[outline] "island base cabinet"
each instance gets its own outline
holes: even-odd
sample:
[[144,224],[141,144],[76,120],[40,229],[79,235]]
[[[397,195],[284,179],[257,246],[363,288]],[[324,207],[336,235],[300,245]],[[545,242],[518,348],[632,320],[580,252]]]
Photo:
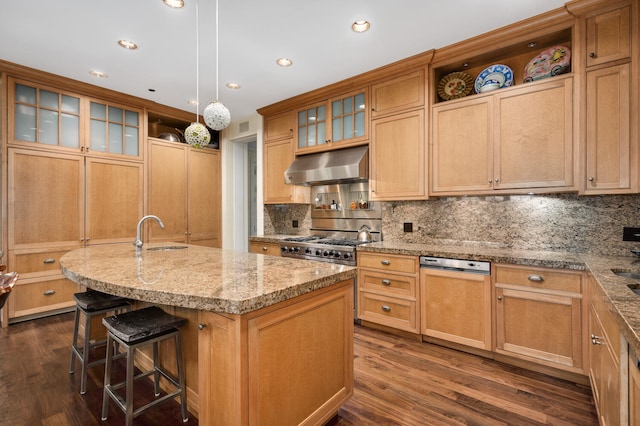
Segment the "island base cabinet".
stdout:
[[200,311],[199,354],[199,423],[209,425],[308,425],[323,424],[336,414],[338,410],[353,394],[353,279],[244,315],[231,315]]

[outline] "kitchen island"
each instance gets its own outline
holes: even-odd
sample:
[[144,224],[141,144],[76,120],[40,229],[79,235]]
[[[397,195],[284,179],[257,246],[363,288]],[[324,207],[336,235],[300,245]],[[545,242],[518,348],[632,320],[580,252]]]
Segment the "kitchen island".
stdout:
[[145,245],[138,256],[132,244],[99,246],[73,250],[60,259],[62,271],[70,280],[89,288],[147,303],[162,305],[166,309],[189,319],[183,338],[186,355],[188,398],[191,411],[197,412],[201,425],[288,424],[322,424],[331,418],[353,393],[353,287],[356,269],[352,267],[188,245],[166,244]]

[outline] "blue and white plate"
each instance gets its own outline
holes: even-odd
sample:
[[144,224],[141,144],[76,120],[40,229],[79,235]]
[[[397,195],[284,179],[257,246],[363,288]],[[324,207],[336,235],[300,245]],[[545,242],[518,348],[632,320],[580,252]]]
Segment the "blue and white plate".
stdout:
[[476,93],[481,93],[482,86],[486,83],[499,83],[499,88],[508,87],[513,85],[513,71],[508,66],[501,64],[496,64],[488,67],[481,72],[477,77],[475,81],[474,88]]

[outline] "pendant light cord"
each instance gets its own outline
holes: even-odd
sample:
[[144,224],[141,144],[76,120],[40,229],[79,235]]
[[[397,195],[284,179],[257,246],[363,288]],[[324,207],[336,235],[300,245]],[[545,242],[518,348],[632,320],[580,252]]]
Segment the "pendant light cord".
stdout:
[[216,103],[219,99],[218,95],[219,77],[218,78],[219,70],[218,72],[219,44],[219,29],[218,8],[218,0],[216,0],[216,55]]
[[196,0],[196,122],[199,123],[199,0]]

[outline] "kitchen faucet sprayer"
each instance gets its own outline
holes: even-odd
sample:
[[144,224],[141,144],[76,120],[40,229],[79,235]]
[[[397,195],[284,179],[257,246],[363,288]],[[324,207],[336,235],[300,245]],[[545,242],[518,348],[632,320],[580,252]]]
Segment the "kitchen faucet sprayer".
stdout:
[[164,224],[160,218],[154,215],[149,215],[142,217],[139,221],[137,225],[137,230],[136,239],[133,244],[136,248],[136,254],[138,255],[140,254],[143,243],[141,239],[141,232],[142,224],[148,219],[152,219],[156,220],[161,228],[164,228]]

